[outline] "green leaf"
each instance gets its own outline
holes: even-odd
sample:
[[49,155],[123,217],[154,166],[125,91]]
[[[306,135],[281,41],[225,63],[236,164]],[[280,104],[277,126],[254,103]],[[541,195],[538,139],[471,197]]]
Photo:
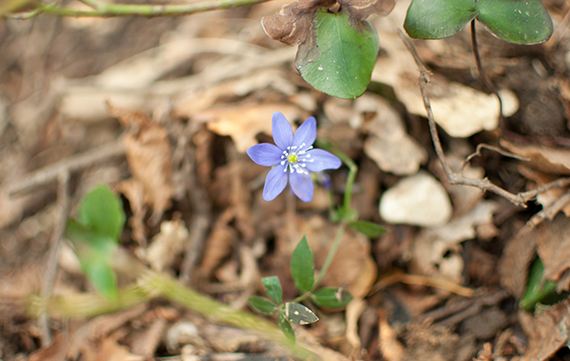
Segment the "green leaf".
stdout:
[[296,342],[295,335],[295,334],[290,323],[286,318],[285,313],[283,309],[282,308],[279,312],[278,317],[278,323],[283,333],[290,341],[294,343]]
[[475,6],[480,13],[476,18],[482,23],[496,36],[501,39],[508,42],[520,44],[534,44],[543,42],[549,39],[553,31],[553,24],[548,12],[543,5],[540,0],[479,0]]
[[307,41],[300,45],[297,54],[295,65],[304,80],[320,91],[339,98],[354,99],[362,95],[370,81],[372,71],[376,62],[379,45],[377,33],[370,23],[364,20],[353,20],[344,9],[336,13],[318,10],[314,22],[314,32]]
[[[406,31],[410,37],[424,39],[439,39],[449,37],[456,34],[478,15],[474,0],[413,0],[408,9],[404,25]],[[496,2],[500,2],[504,0],[496,0]]]
[[282,304],[282,288],[278,276],[271,276],[269,277],[265,277],[261,279],[266,291],[270,298],[278,304]]
[[97,233],[107,235],[115,239],[118,239],[125,223],[125,216],[121,201],[105,184],[97,187],[84,197],[80,205],[78,213],[78,217],[81,222]]
[[386,229],[375,223],[366,221],[354,221],[349,223],[350,226],[357,231],[365,235],[370,238],[374,238],[387,231]]
[[89,263],[83,265],[83,268],[88,278],[95,286],[99,292],[100,292],[108,298],[115,299],[117,298],[117,282],[116,275],[114,271],[105,259],[97,259],[93,258]]
[[319,290],[313,293],[312,298],[314,302],[318,305],[323,307],[334,308],[338,308],[346,306],[353,298],[350,293],[345,290],[341,288],[334,288],[326,287]]
[[72,244],[81,266],[88,279],[95,285],[98,291],[108,297],[115,298],[117,293],[116,276],[114,272],[110,266],[110,262],[118,246],[116,239],[104,234],[100,234],[95,232],[91,229],[73,220],[69,220],[66,230],[66,237]]
[[556,295],[556,283],[549,280],[546,280],[543,284],[544,272],[544,267],[542,262],[539,257],[531,267],[525,292],[519,303],[520,308],[531,312],[537,303],[543,301],[547,298]]
[[257,296],[253,296],[248,298],[248,301],[251,306],[258,311],[265,314],[270,315],[271,315],[278,311],[278,306],[276,305],[270,300],[266,298]]
[[305,306],[299,303],[287,302],[284,308],[284,314],[286,318],[290,323],[304,325],[308,324],[313,323],[319,320],[312,310]]
[[305,235],[297,245],[293,253],[291,263],[291,268],[294,281],[297,289],[302,293],[310,292],[312,289],[314,281],[314,276],[313,255],[309,247],[306,237]]

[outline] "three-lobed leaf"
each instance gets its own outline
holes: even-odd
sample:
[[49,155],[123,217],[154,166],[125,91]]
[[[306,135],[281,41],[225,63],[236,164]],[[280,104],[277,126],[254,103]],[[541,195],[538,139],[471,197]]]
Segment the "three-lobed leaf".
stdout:
[[477,16],[474,0],[413,0],[408,9],[404,25],[406,31],[412,38],[431,39],[439,39],[455,35]]
[[322,307],[334,308],[338,308],[346,306],[353,298],[350,293],[342,288],[337,288],[325,287],[313,293],[311,297],[314,302],[318,305]]
[[295,334],[289,321],[287,320],[284,309],[280,309],[278,316],[278,323],[283,333],[287,338],[291,342],[295,343],[296,339],[295,338]]
[[408,9],[404,25],[405,30],[411,37],[425,39],[440,39],[454,35],[462,29],[472,20],[476,19],[485,25],[492,34],[505,41],[520,44],[534,44],[543,42],[549,39],[552,34],[553,28],[552,21],[547,11],[540,0],[481,0],[477,1],[471,0],[413,0]]
[[349,223],[350,227],[359,232],[370,238],[374,238],[386,232],[387,230],[379,225],[375,223],[366,221],[354,221]]
[[85,225],[97,233],[107,235],[117,239],[122,231],[125,221],[125,215],[123,210],[122,203],[118,197],[105,185],[98,186],[83,198],[79,207],[78,214],[79,220]]
[[376,60],[379,46],[377,33],[370,23],[365,20],[357,20],[350,17],[347,11],[343,9],[336,13],[318,10],[314,19],[314,32],[308,40],[299,45],[295,65],[304,80],[320,91],[339,98],[352,99],[356,98],[363,94],[369,83]]
[[312,310],[305,306],[301,304],[293,302],[288,302],[283,307],[284,311],[284,315],[289,322],[295,324],[304,325],[312,323],[317,322],[319,319]]
[[71,243],[83,270],[90,281],[95,285],[99,292],[110,298],[117,298],[117,284],[116,275],[111,266],[111,260],[118,246],[118,238],[123,228],[125,221],[125,216],[120,199],[106,186],[98,186],[82,199],[78,212],[78,220],[69,219],[66,229],[66,236]]
[[293,253],[291,261],[291,269],[296,288],[302,293],[311,292],[314,282],[314,274],[313,255],[309,247],[306,237],[304,235],[302,239],[298,244]]
[[476,5],[479,12],[477,19],[486,26],[494,35],[503,40],[508,42],[520,44],[534,44],[543,42],[549,39],[553,31],[553,23],[547,11],[540,0],[479,0]]
[[282,304],[282,288],[278,276],[271,276],[269,277],[265,277],[261,279],[263,285],[266,291],[270,298],[278,304]]
[[278,306],[276,305],[270,300],[266,298],[257,296],[252,296],[248,298],[248,300],[249,304],[256,310],[262,313],[269,315],[271,315],[278,311]]

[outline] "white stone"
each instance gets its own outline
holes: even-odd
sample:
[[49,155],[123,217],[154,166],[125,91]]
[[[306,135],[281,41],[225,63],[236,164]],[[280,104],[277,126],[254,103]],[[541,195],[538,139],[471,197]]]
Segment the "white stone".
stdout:
[[401,179],[396,185],[384,192],[380,201],[380,215],[386,222],[396,224],[407,224],[428,227],[435,227],[444,225],[448,222],[452,214],[452,206],[449,197],[444,188],[438,180],[430,174],[421,170],[420,172],[412,176]]

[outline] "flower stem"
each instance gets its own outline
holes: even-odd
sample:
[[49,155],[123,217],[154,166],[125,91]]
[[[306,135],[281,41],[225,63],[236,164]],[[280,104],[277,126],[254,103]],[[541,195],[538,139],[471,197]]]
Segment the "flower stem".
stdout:
[[29,13],[25,14],[15,14],[11,17],[18,19],[26,19],[44,13],[61,16],[88,17],[109,17],[132,16],[179,16],[192,14],[192,13],[231,8],[261,3],[269,0],[209,0],[188,4],[160,5],[146,5],[109,3],[92,0],[85,0],[81,2],[90,5],[94,10],[80,10],[58,6],[59,2],[52,3],[45,6],[41,6]]
[[315,281],[313,286],[313,290],[315,289],[326,274],[335,256],[346,227],[346,223],[342,222],[339,227],[336,234],[335,238],[323,265]]
[[342,212],[341,211],[343,218],[341,220],[349,221],[353,220],[352,217],[353,213],[350,204],[351,204],[352,192],[355,179],[356,175],[358,171],[358,167],[355,162],[337,147],[328,142],[320,140],[315,141],[319,147],[332,152],[335,155],[348,167],[349,171],[347,179],[345,191],[343,199]]

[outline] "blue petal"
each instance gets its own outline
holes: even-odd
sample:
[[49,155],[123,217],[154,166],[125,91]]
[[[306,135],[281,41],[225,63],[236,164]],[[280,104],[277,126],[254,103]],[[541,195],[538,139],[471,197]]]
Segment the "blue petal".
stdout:
[[299,147],[304,143],[305,145],[302,147],[305,149],[313,144],[315,141],[317,133],[316,128],[316,121],[314,117],[310,117],[298,128],[295,134],[293,141],[293,145]]
[[284,189],[287,184],[288,173],[285,171],[287,163],[283,165],[279,165],[271,169],[267,176],[263,192],[263,199],[266,201],[271,201],[277,197]]
[[303,201],[306,202],[310,202],[313,197],[313,185],[311,177],[308,172],[304,173],[299,173],[295,172],[290,174],[290,181],[291,187],[295,195]]
[[[313,149],[307,152],[309,162],[306,162],[306,169],[312,172],[318,172],[327,169],[337,169],[343,164],[339,158],[328,152],[320,149]],[[310,161],[312,158],[312,162]]]
[[294,136],[292,128],[290,124],[281,112],[274,112],[272,119],[272,128],[273,138],[275,143],[281,150],[285,150],[292,145]]
[[247,149],[247,153],[250,158],[256,163],[262,166],[274,166],[278,164],[282,161],[281,157],[283,153],[279,148],[272,144],[262,143],[253,146]]

